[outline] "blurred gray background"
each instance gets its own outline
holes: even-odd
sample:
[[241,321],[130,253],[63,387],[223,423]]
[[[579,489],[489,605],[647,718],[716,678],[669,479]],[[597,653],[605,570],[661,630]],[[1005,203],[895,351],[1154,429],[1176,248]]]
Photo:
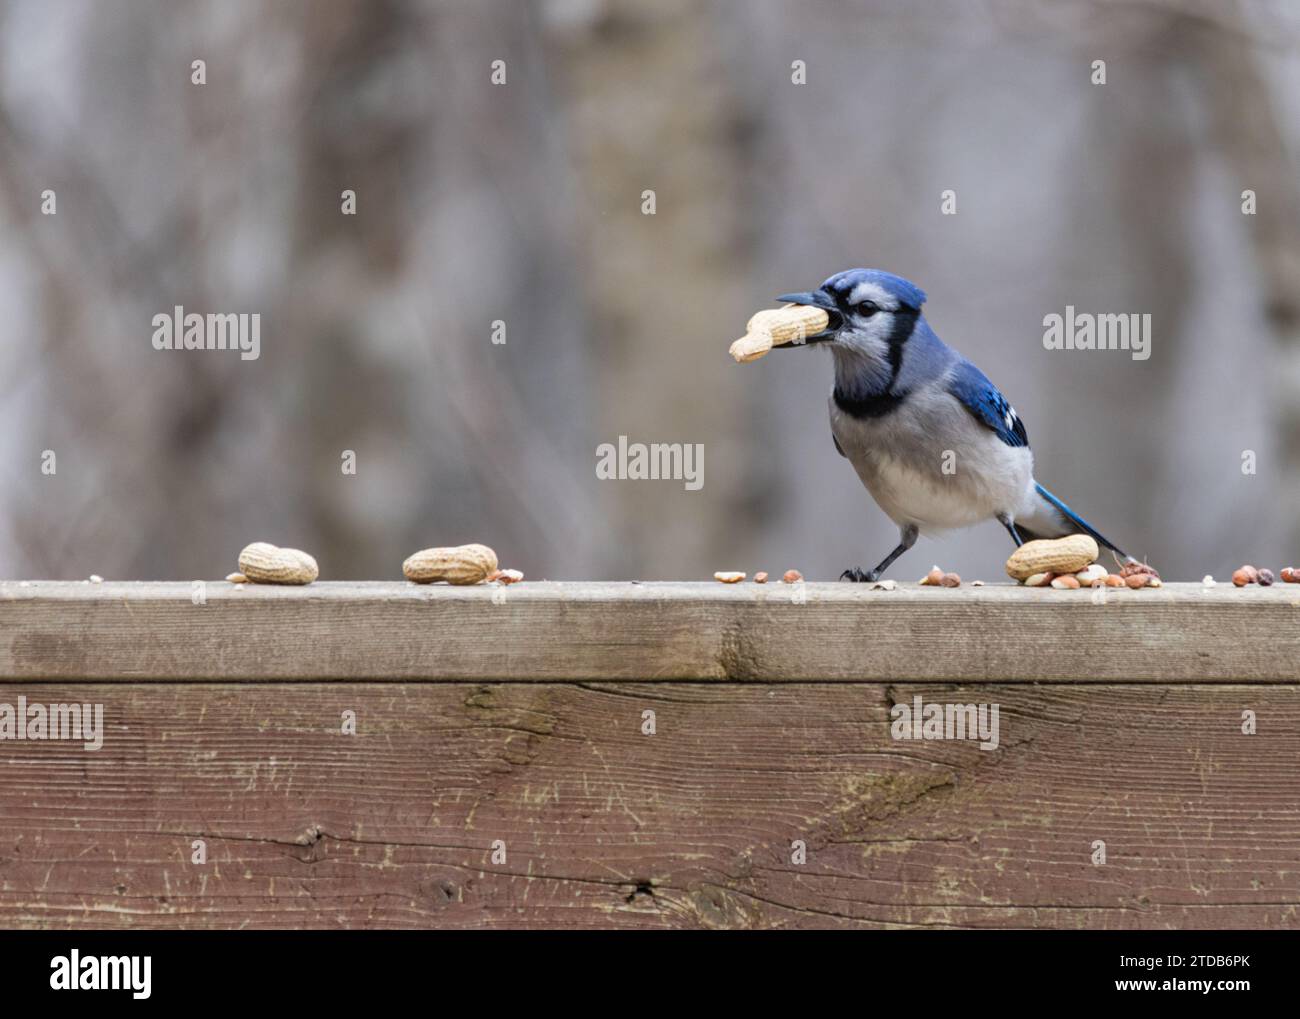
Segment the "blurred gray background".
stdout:
[[[5,0],[0,26],[0,577],[170,579],[224,576],[247,541],[268,540],[313,551],[326,579],[399,577],[402,558],[419,547],[483,540],[532,579],[707,579],[715,569],[799,569],[816,580],[880,559],[897,535],[832,446],[826,416],[830,357],[805,348],[737,367],[725,352],[752,312],[849,266],[885,267],[925,287],[935,330],[992,376],[1026,420],[1042,480],[1116,541],[1177,579],[1300,562],[1300,8],[1282,0],[958,0],[935,2],[554,0],[550,2]],[[151,318],[179,304],[196,312],[261,312],[262,357],[153,350]],[[1153,356],[1044,350],[1042,317],[1070,304],[1082,311],[1152,314]],[[704,444],[704,483],[597,480],[596,446],[629,440]],[[999,579],[1010,543],[992,523],[939,540],[923,540],[891,573],[912,581],[936,562],[969,578]],[[358,192],[358,216],[340,215],[342,189]],[[1241,215],[1244,188],[1258,192],[1258,215]],[[207,85],[190,84],[192,60],[207,61]],[[940,215],[942,190],[957,192],[957,215]],[[57,191],[57,216],[40,214],[43,190]],[[490,84],[491,61],[506,61],[507,85]],[[657,215],[641,215],[642,190],[656,190]],[[339,470],[344,449],[358,453],[356,477]],[[57,475],[40,473],[43,450],[56,451]],[[807,61],[807,84],[792,84],[792,60]],[[1107,61],[1107,84],[1090,83],[1095,59]],[[1257,474],[1242,474],[1242,451],[1256,451]],[[490,342],[495,319],[507,322],[507,344]]]

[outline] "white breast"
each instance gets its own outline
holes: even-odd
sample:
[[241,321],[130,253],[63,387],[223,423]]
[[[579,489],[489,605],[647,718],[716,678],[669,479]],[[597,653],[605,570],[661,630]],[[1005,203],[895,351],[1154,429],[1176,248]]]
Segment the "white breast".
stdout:
[[1014,515],[1032,489],[1032,455],[1027,448],[1007,446],[990,430],[979,423],[957,401],[945,396],[910,400],[893,413],[880,419],[856,419],[844,414],[830,401],[831,426],[838,442],[875,501],[898,525],[913,524],[926,534],[968,526],[1003,514]]

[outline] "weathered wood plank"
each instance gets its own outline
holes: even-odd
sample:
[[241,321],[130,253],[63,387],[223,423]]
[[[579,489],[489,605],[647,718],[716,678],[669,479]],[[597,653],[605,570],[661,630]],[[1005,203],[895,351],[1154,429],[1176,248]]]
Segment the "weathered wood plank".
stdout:
[[[633,684],[48,684],[27,683],[0,688],[0,700],[99,701],[106,707],[107,737],[98,753],[64,743],[0,743],[0,926],[372,926],[1046,926],[1215,928],[1300,925],[1300,686],[1079,685]],[[967,742],[897,742],[889,736],[888,707],[920,693],[928,700],[1000,704],[1000,747],[988,753]],[[1244,708],[1258,712],[1259,735],[1240,734]],[[194,838],[207,839],[207,864],[190,863]],[[338,731],[344,710],[357,712],[357,736]],[[646,708],[657,712],[655,735],[640,732]],[[796,838],[807,842],[807,863],[790,861]],[[1090,862],[1096,839],[1107,843],[1107,864]],[[489,862],[495,839],[506,842],[506,863]]]
[[383,680],[600,680],[889,681],[1071,681],[1236,682],[1300,680],[1300,585],[1241,589],[1170,584],[1159,590],[1109,592],[1105,604],[1093,604],[1092,592],[1044,591],[1005,585],[951,590],[902,585],[892,593],[849,584],[786,585],[526,583],[507,588],[422,586],[400,583],[318,583],[302,589],[207,583],[199,605],[189,583],[92,584],[0,582],[0,679],[138,680],[309,680],[324,677]]

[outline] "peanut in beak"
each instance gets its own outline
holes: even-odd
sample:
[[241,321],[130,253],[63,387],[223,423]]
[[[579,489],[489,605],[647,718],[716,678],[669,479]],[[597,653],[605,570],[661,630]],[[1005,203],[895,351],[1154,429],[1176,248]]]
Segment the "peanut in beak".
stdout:
[[765,356],[774,346],[802,343],[808,338],[826,330],[829,325],[829,314],[823,309],[807,305],[792,305],[777,309],[766,309],[758,312],[747,322],[747,334],[733,342],[729,351],[734,360],[740,363],[746,363]]

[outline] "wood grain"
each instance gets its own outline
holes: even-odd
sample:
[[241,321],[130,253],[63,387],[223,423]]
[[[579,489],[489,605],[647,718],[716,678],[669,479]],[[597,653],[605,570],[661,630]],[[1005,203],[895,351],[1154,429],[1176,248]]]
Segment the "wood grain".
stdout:
[[[103,702],[108,734],[98,753],[64,743],[0,742],[0,926],[211,927],[850,927],[1190,927],[1297,926],[1300,885],[1300,685],[952,685],[896,684],[541,683],[13,684],[0,687],[0,701]],[[926,700],[1000,704],[1000,748],[989,753],[968,742],[900,742],[890,738],[887,709],[920,693]],[[1241,712],[1257,712],[1259,735],[1241,735]],[[339,733],[343,711],[356,711],[357,735]],[[207,840],[207,863],[189,862],[196,837]],[[507,862],[491,865],[490,845],[505,840]],[[795,839],[807,841],[807,863],[790,862]],[[640,732],[645,709],[656,711],[656,735]],[[1090,862],[1096,839],[1107,843],[1107,864]]]
[[930,589],[908,584],[888,593],[864,585],[545,583],[459,588],[393,583],[317,583],[303,589],[205,583],[199,605],[190,583],[0,583],[0,679],[137,680],[555,680],[948,681],[1286,682],[1300,680],[1300,585],[1241,589],[1170,584],[1158,590],[1108,592],[1106,604],[1093,604],[1090,593],[1001,586]]

